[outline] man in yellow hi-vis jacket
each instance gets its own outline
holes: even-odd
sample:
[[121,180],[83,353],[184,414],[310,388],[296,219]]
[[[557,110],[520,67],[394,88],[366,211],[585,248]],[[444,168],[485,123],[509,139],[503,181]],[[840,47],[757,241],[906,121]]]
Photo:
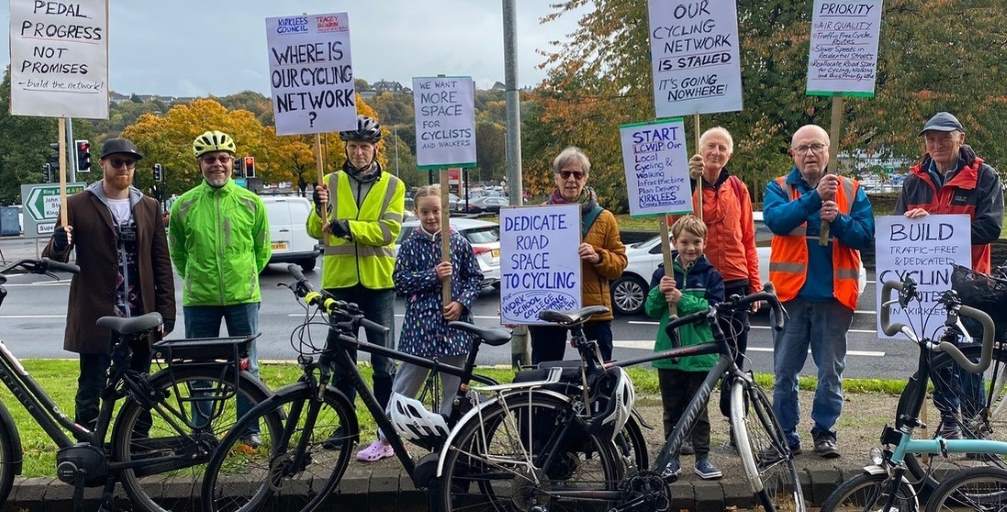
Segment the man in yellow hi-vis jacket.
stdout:
[[[377,148],[381,135],[380,125],[370,117],[358,116],[356,130],[340,132],[341,139],[345,141],[347,158],[341,170],[326,176],[323,183],[317,186],[314,193],[315,207],[308,217],[307,232],[324,243],[322,287],[339,299],[358,304],[366,318],[389,328],[388,334],[366,329],[367,341],[394,349],[394,293],[392,276],[395,264],[394,245],[401,229],[404,207],[405,185],[396,177],[383,171],[376,160]],[[382,356],[372,355],[374,394],[382,407],[386,407],[390,397],[395,369],[394,363]],[[336,385],[352,402],[356,394],[349,382],[337,375],[334,380]],[[390,452],[375,453],[369,447],[357,455],[370,461],[394,455]],[[323,219],[321,204],[328,202],[328,210]]]

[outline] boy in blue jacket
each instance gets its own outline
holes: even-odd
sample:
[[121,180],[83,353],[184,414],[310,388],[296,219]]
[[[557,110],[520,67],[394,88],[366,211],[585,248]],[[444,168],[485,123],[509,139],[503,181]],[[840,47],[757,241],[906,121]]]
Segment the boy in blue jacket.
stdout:
[[[679,219],[672,227],[672,241],[676,250],[673,256],[674,277],[666,276],[663,264],[655,271],[645,306],[646,313],[653,318],[661,318],[655,345],[655,352],[669,351],[673,347],[665,331],[669,318],[669,306],[676,305],[681,316],[706,309],[710,303],[724,301],[724,286],[722,277],[703,255],[707,230],[702,220],[695,216],[689,215]],[[666,438],[671,434],[692,397],[696,394],[706,375],[716,365],[717,354],[702,355],[656,361],[652,364],[657,368],[662,398],[664,431]],[[701,479],[719,479],[723,473],[709,461],[710,423],[705,407],[695,422],[691,437],[696,456],[695,472]],[[713,340],[712,330],[707,324],[692,324],[680,327],[677,332],[682,346],[696,345]],[[680,464],[676,455],[664,473],[677,476],[680,472]]]

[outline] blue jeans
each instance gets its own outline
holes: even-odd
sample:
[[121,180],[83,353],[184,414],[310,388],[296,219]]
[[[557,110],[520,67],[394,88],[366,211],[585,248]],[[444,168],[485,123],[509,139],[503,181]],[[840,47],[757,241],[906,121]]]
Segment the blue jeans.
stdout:
[[[223,319],[227,327],[228,336],[234,337],[251,335],[258,333],[258,322],[260,302],[223,306],[183,306],[186,338],[219,338],[221,321]],[[257,358],[256,342],[252,339],[247,348],[247,354],[249,365],[248,371],[257,379],[259,378],[259,366]],[[212,405],[207,403],[194,404],[193,415],[195,424],[200,424],[201,417],[204,423],[209,416],[209,411]],[[254,406],[245,397],[239,395],[237,405],[237,413],[239,418]],[[257,425],[249,429],[249,433],[256,433],[260,430]]]
[[[366,339],[369,343],[395,349],[394,328],[394,290],[371,290],[358,285],[350,288],[327,289],[336,299],[357,304],[368,320],[389,328],[387,333],[365,329]],[[373,369],[373,391],[376,399],[382,409],[386,409],[392,392],[392,387],[395,374],[395,362],[383,356],[371,354],[370,358]],[[351,381],[343,376],[337,369],[334,373],[332,384],[348,398],[351,404],[355,402],[356,392]],[[335,336],[331,330],[328,335],[327,343],[336,344]],[[356,349],[350,349],[349,353],[353,361],[357,360]]]
[[776,382],[774,388],[773,409],[791,446],[796,446],[800,443],[796,430],[800,416],[798,397],[798,375],[806,362],[809,346],[818,371],[818,381],[811,413],[813,422],[812,435],[828,433],[835,436],[834,426],[841,413],[843,403],[842,380],[847,347],[846,334],[852,322],[853,312],[834,300],[826,302],[811,302],[798,298],[783,304],[790,316],[782,332],[774,332],[774,369]]

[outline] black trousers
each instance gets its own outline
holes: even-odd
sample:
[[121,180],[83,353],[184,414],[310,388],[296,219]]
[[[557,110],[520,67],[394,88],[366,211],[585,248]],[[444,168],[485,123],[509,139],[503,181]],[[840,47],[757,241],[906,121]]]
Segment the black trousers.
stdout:
[[[688,372],[671,369],[658,369],[658,375],[663,407],[663,420],[664,434],[666,439],[670,436],[693,396],[697,393],[706,377],[706,372]],[[710,433],[711,427],[707,407],[704,406],[698,416],[691,432],[691,438],[697,459],[706,456],[710,449]]]
[[[537,364],[544,361],[563,361],[568,339],[568,331],[565,327],[551,326],[529,326],[529,333],[531,337],[532,355],[532,363]],[[597,342],[604,361],[612,360],[613,338],[610,321],[600,321],[583,324],[583,328],[586,338]]]
[[[79,368],[78,387],[75,398],[75,422],[93,431],[95,429],[100,409],[100,396],[107,383],[107,373],[112,360],[109,353],[88,354],[80,353],[79,358]],[[131,369],[145,373],[149,373],[151,362],[151,353],[144,343],[144,347],[133,347],[134,351],[130,364]],[[145,425],[148,430],[151,423],[151,417],[149,412],[143,412],[138,421],[138,427],[142,430]]]
[[[390,289],[386,290],[371,290],[358,285],[351,288],[327,289],[336,299],[357,304],[367,319],[391,329],[386,333],[365,328],[367,342],[395,350],[394,331],[394,291]],[[371,354],[370,358],[373,370],[373,392],[380,406],[385,409],[390,399],[396,366],[394,361],[384,356]],[[356,391],[351,381],[336,370],[332,384],[346,395],[352,405],[355,401]],[[330,331],[328,335],[329,343],[335,344],[335,334]],[[355,348],[348,351],[354,361],[358,360]]]

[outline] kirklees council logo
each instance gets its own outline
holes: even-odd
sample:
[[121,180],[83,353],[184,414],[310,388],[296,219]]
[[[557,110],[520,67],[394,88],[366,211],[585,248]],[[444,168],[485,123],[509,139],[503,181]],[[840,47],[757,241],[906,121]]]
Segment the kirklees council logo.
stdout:
[[349,27],[341,21],[339,16],[324,15],[316,17],[316,28],[317,32],[343,32],[347,31]]
[[309,29],[309,21],[307,17],[301,16],[295,17],[281,18],[277,20],[276,32],[283,35],[292,34],[300,34],[307,33]]

